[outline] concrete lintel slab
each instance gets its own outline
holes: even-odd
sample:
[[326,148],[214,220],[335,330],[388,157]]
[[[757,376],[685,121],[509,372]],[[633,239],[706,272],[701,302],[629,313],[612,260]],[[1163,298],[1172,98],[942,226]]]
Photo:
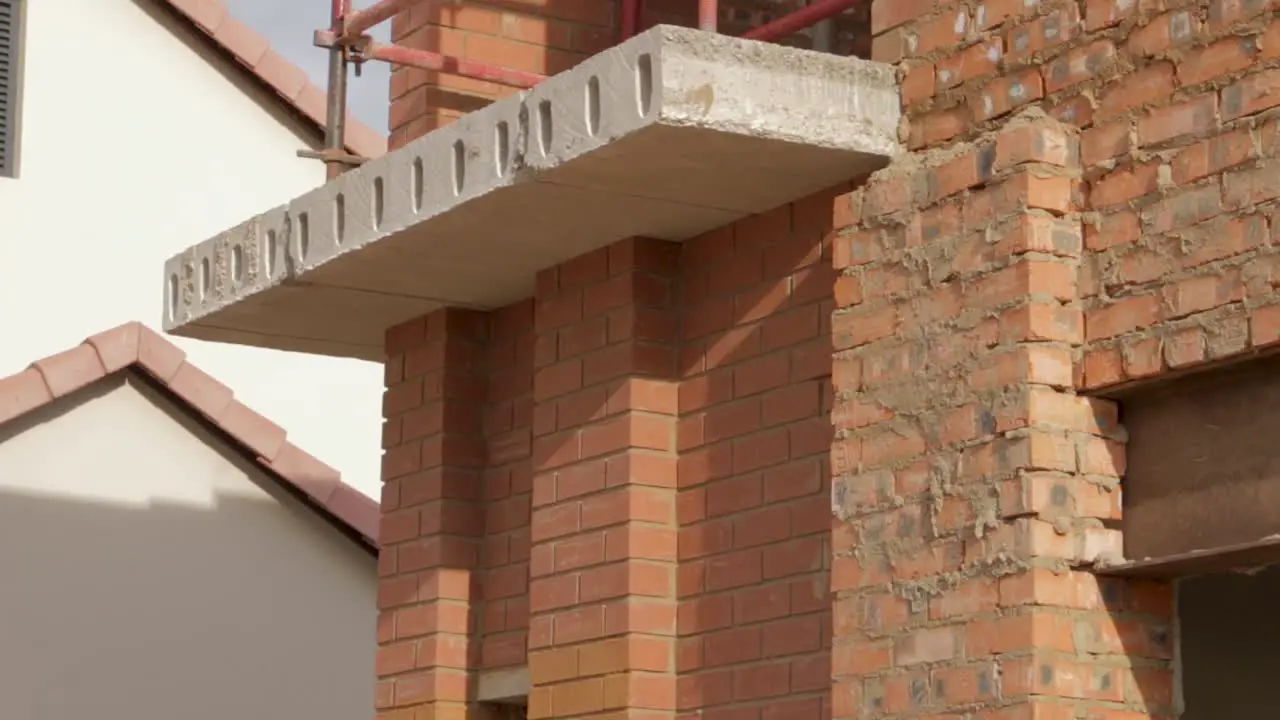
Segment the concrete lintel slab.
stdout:
[[216,341],[379,360],[384,328],[440,306],[495,308],[530,295],[536,271],[627,237],[644,236],[680,241],[882,167],[898,152],[899,95],[893,69],[888,65],[661,25],[541,83],[533,90],[507,97],[173,257],[165,265],[164,329],[174,334]]

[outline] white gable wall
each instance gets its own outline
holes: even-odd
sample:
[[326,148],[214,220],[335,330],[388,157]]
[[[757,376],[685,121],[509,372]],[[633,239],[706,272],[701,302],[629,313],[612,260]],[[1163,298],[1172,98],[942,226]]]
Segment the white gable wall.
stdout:
[[303,505],[153,389],[125,373],[114,376],[0,428],[0,616],[0,717],[13,720],[130,720],[294,718],[313,720],[361,720],[369,717],[373,702],[377,578],[375,558]]
[[[224,60],[150,0],[26,0],[19,179],[0,178],[0,376],[21,369],[27,362],[76,344],[86,336],[133,319],[161,326],[163,260],[197,241],[324,182],[323,165],[294,155],[313,141],[255,85],[227,67]],[[375,364],[176,339],[196,364],[232,387],[242,401],[286,427],[293,442],[342,471],[347,482],[376,498],[379,487],[381,368]]]

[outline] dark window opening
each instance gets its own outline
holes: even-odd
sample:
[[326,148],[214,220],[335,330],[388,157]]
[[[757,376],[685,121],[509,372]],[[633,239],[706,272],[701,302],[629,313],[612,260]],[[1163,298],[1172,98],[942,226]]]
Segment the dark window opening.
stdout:
[[1214,720],[1227,717],[1242,720],[1259,720],[1275,717],[1274,691],[1277,674],[1276,652],[1280,645],[1280,616],[1275,611],[1280,605],[1280,564],[1251,571],[1198,576],[1178,581],[1179,658],[1183,712],[1179,720]]

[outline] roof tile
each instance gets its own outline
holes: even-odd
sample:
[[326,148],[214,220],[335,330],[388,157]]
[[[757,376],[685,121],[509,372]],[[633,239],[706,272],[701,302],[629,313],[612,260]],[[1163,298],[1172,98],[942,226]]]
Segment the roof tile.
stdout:
[[291,98],[298,109],[310,118],[316,119],[317,123],[323,123],[326,112],[326,95],[325,91],[309,83],[301,88],[297,95]]
[[234,397],[231,389],[190,363],[183,363],[168,385],[170,389],[211,420],[220,422]]
[[231,16],[227,16],[214,32],[213,37],[247,66],[254,69],[269,49],[269,43],[264,37]]
[[364,538],[367,545],[376,547],[380,517],[379,504],[342,482],[339,472],[289,442],[283,429],[235,399],[229,388],[186,361],[184,351],[143,324],[133,322],[93,335],[74,348],[34,362],[30,368],[8,377],[0,377],[0,425],[112,373],[136,366],[162,383],[190,409],[211,419],[229,442],[259,457],[259,463],[281,482],[296,487],[313,499],[322,510]]
[[297,66],[289,62],[273,50],[269,48],[258,62],[256,69],[259,76],[278,91],[283,97],[291,99],[296,98],[308,81],[305,73]]
[[348,523],[365,537],[377,538],[380,520],[380,508],[376,502],[347,485],[339,484],[335,489],[325,506],[337,516],[346,518]]
[[139,325],[138,356],[138,364],[156,379],[166,383],[171,381],[185,361],[186,353],[163,337],[144,325]]
[[220,0],[164,0],[169,4],[188,17],[203,30],[211,34],[215,31],[227,16],[228,12]]
[[60,397],[68,394],[104,377],[106,372],[96,350],[92,345],[84,344],[37,361],[32,366],[42,374],[46,385],[53,397]]
[[5,423],[54,399],[40,372],[33,367],[11,376],[0,379],[0,423]]
[[136,363],[139,356],[139,324],[129,323],[93,336],[84,341],[95,348],[106,373],[112,373]]
[[233,399],[224,413],[220,423],[222,428],[262,458],[274,458],[286,442],[286,433],[284,429],[248,407],[239,401]]
[[285,443],[273,458],[267,458],[269,466],[282,476],[287,478],[297,487],[322,504],[327,503],[337,486],[341,484],[340,475],[337,470],[310,455],[291,443]]

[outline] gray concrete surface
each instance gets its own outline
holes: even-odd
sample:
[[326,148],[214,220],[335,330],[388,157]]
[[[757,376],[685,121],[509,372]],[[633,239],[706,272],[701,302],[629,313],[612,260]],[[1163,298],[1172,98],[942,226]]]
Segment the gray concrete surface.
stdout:
[[660,25],[524,92],[504,99],[173,257],[165,265],[164,329],[180,336],[322,354],[380,360],[383,329],[441,306],[496,308],[530,295],[536,271],[629,236],[646,236],[679,241],[881,167],[898,151],[899,96],[894,71],[887,65]]

